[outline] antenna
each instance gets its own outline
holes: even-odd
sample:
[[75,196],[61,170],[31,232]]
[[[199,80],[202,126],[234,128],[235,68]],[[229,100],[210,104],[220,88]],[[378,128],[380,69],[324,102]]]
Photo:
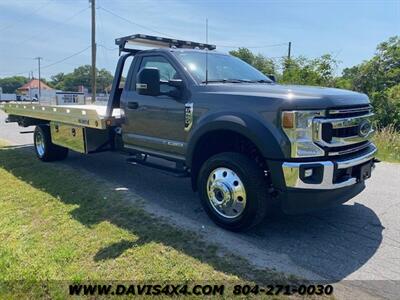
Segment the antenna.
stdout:
[[[206,67],[205,82],[207,86],[208,83],[208,48],[204,49],[206,50]],[[206,18],[206,44],[208,44],[208,18]]]

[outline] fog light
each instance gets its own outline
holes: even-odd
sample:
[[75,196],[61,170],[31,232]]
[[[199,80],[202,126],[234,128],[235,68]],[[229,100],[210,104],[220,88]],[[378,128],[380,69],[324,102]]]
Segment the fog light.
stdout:
[[322,182],[324,173],[324,167],[322,164],[318,163],[304,163],[306,164],[300,166],[299,175],[300,179],[305,183],[310,184],[318,184]]
[[313,174],[313,169],[305,169],[304,174],[305,177],[308,178],[306,177],[311,177]]

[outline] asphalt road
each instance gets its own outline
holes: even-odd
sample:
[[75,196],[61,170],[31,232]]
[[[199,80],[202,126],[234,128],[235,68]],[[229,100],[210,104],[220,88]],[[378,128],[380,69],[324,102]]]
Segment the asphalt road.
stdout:
[[[266,221],[251,231],[244,234],[225,234],[223,230],[215,226],[208,218],[201,207],[196,193],[192,193],[189,180],[176,178],[142,166],[127,164],[124,156],[116,153],[104,153],[85,156],[73,152],[67,160],[61,163],[79,169],[86,170],[121,187],[124,187],[139,195],[147,202],[170,212],[176,216],[193,220],[200,231],[205,228],[218,239],[240,239],[240,248],[257,249],[266,254],[271,253],[285,257],[287,261],[298,266],[331,282],[344,281],[360,286],[373,294],[392,299],[400,299],[392,287],[400,285],[400,191],[400,164],[379,163],[368,183],[366,190],[346,204],[330,209],[298,216],[283,216]],[[33,130],[29,128],[20,128],[13,124],[4,124],[4,114],[0,111],[0,139],[5,139],[16,145],[32,144],[32,133],[21,134],[18,132]],[[225,244],[229,241],[220,240],[221,244]]]

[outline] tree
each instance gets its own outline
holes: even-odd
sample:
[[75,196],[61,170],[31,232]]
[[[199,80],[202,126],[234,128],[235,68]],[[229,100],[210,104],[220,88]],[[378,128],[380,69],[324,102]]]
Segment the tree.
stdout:
[[98,71],[97,80],[97,91],[102,92],[103,92],[112,84],[113,80],[113,76],[110,72],[103,68],[104,69],[102,69]]
[[[88,88],[89,92],[91,92],[91,85],[92,81],[91,74],[91,65],[85,65],[75,68],[73,72],[67,74],[59,73],[51,77],[51,82],[53,86],[57,89],[68,91],[77,91],[79,86],[83,85]],[[111,73],[105,69],[100,69],[102,70],[97,70],[97,92],[104,92],[107,87],[112,84],[113,78]]]
[[384,89],[392,87],[400,82],[400,36],[396,36],[390,38],[386,41],[378,45],[376,52],[373,58],[353,67],[344,69],[342,78],[343,77],[351,80],[355,90],[371,94],[375,92],[383,91]]
[[379,44],[373,57],[369,60],[365,61],[359,65],[344,69],[341,77],[338,81],[340,88],[344,83],[351,86],[351,89],[368,94],[375,109],[375,116],[378,126],[387,126],[393,123],[397,129],[400,129],[400,86],[400,37],[396,36],[390,38],[386,41]]
[[371,98],[374,108],[377,124],[380,127],[385,127],[391,125],[393,125],[396,129],[400,129],[400,83],[390,88],[372,93]]
[[73,72],[68,74],[65,76],[64,85],[66,90],[71,91],[77,91],[79,86],[82,85],[88,88],[89,92],[91,92],[91,66],[89,65],[86,65],[75,68]]
[[59,90],[63,90],[65,89],[64,84],[65,77],[66,77],[64,73],[63,74],[62,72],[55,75],[51,76],[49,83],[50,86],[54,88]]
[[228,52],[232,55],[237,57],[251,65],[266,75],[271,75],[276,73],[276,66],[273,60],[266,58],[264,55],[260,54],[254,54],[247,48],[240,48],[237,50],[235,50]]
[[248,63],[252,65],[252,64],[254,60],[254,54],[247,48],[240,48],[237,50],[233,50],[229,52],[229,54],[235,56]]
[[0,79],[0,87],[2,87],[3,93],[15,93],[16,89],[17,89],[29,81],[30,80],[26,77],[20,76],[14,76],[12,77],[8,77]]
[[[237,50],[230,51],[230,54],[239,58],[253,66],[266,75],[270,75],[272,74],[277,75],[278,81],[282,83],[333,86],[335,83],[335,71],[338,65],[338,61],[333,58],[330,54],[326,54],[314,59],[308,59],[302,56],[290,59],[285,58],[281,60],[281,65],[279,65],[270,59],[261,54],[255,54],[247,48],[240,48]],[[282,69],[283,73],[279,74],[276,70]]]
[[288,58],[283,59],[283,73],[279,81],[283,83],[296,84],[312,85],[325,86],[333,86],[335,83],[335,71],[338,65],[338,61],[333,58],[330,54],[326,54],[314,59],[308,59],[302,56],[296,58],[286,59]]

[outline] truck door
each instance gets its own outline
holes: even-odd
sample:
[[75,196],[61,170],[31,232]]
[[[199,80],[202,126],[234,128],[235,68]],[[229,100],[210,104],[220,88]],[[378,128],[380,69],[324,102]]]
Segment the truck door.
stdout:
[[[169,96],[163,95],[156,96],[140,95],[136,92],[136,73],[143,68],[148,67],[155,67],[159,69],[161,81],[167,81],[171,79],[180,79],[181,77],[177,70],[166,56],[160,54],[154,55],[149,54],[141,57],[136,64],[135,69],[131,77],[131,82],[128,89],[124,89],[121,99],[121,106],[124,110],[125,116],[125,122],[122,129],[123,135],[123,140],[126,147],[146,151],[150,153],[155,152],[166,153],[180,157],[183,157],[185,145],[184,140],[185,135],[184,126],[184,119],[185,103],[184,99],[175,99]],[[165,84],[161,84],[161,91],[166,92],[173,87]]]

